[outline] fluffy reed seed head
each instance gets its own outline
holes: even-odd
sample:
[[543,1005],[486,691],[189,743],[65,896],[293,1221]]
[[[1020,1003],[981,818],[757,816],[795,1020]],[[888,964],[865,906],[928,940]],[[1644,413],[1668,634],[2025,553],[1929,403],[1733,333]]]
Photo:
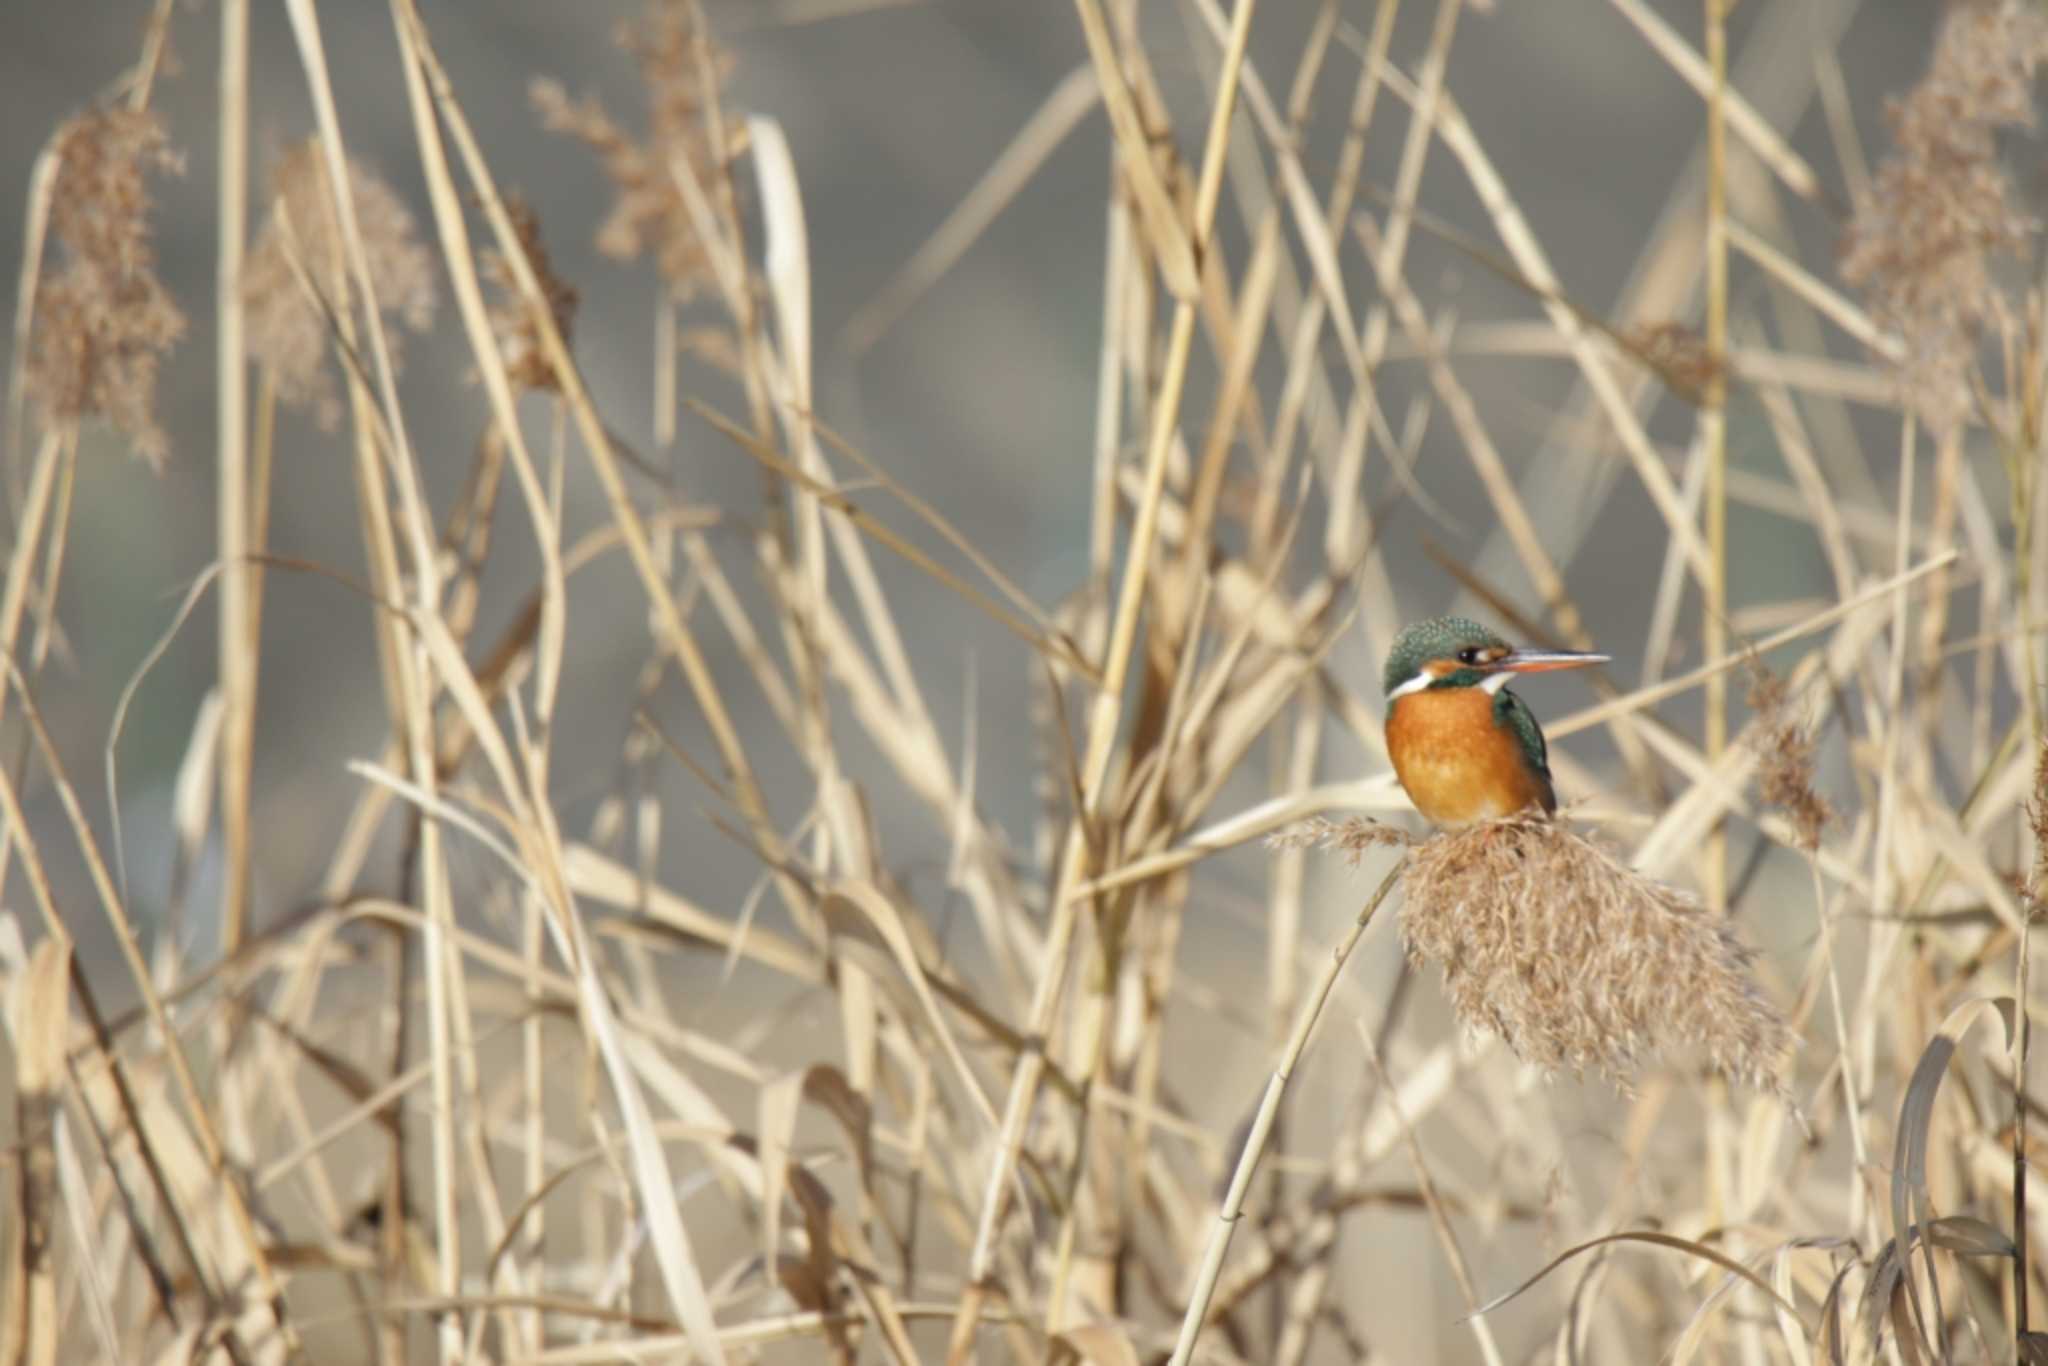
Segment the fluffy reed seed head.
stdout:
[[1973,400],[1970,380],[1980,328],[2002,305],[1992,268],[1996,257],[2023,253],[2039,226],[2017,206],[2010,177],[1998,157],[1997,132],[2034,124],[2032,77],[2048,53],[2048,17],[2034,0],[1964,0],[1947,8],[1927,73],[1913,89],[1887,107],[1895,150],[1879,167],[1845,234],[1840,268],[1846,280],[1864,289],[1877,320],[1900,335],[1907,349],[1897,371],[1903,395],[1932,426],[1946,431],[1969,414]]
[[61,128],[54,145],[59,164],[50,206],[50,232],[59,261],[38,286],[26,373],[26,387],[50,422],[68,422],[91,416],[104,417],[130,437],[138,454],[157,465],[167,456],[168,442],[154,414],[159,360],[185,332],[184,316],[156,274],[149,219],[153,205],[144,180],[149,171],[177,171],[183,163],[170,149],[161,121],[151,112],[111,108],[89,111]]
[[1402,932],[1412,961],[1440,964],[1446,993],[1458,1017],[1470,1027],[1497,1034],[1517,1056],[1548,1071],[1596,1069],[1623,1083],[1648,1058],[1693,1051],[1729,1077],[1776,1092],[1792,1032],[1747,971],[1754,953],[1692,896],[1630,870],[1594,843],[1553,820],[1524,816],[1438,833],[1413,847],[1403,879]]
[[2034,860],[2021,888],[2026,900],[2030,919],[2037,917],[2048,907],[2048,742],[2044,742],[2037,753],[2032,797],[2024,808],[2027,821],[2035,840]]
[[1758,715],[1760,726],[1751,746],[1758,756],[1757,785],[1762,804],[1784,811],[1795,829],[1800,846],[1810,853],[1818,850],[1823,829],[1833,817],[1832,807],[1816,788],[1816,737],[1799,715],[1788,684],[1753,658],[1750,663],[1746,702]]
[[[281,401],[310,409],[323,427],[332,428],[340,420],[339,390],[326,361],[329,333],[326,315],[307,294],[297,275],[301,269],[332,307],[351,295],[342,241],[327,181],[323,150],[317,138],[301,142],[283,158],[272,177],[269,215],[243,270],[248,352],[270,369]],[[419,242],[414,218],[395,192],[377,175],[352,160],[348,168],[350,192],[379,309],[421,333],[431,328],[437,302],[435,257]],[[394,366],[401,363],[400,333],[386,333]]]
[[[511,262],[494,247],[482,252],[481,271],[496,293],[487,311],[502,352],[511,384],[524,390],[559,391],[560,381],[548,359],[535,312],[524,297]],[[556,273],[540,233],[538,218],[522,198],[507,196],[505,206],[522,249],[533,270],[552,319],[565,341],[570,337],[579,300],[578,291]]]
[[1275,849],[1317,850],[1338,853],[1354,868],[1369,854],[1377,849],[1410,847],[1415,841],[1405,831],[1368,818],[1355,816],[1337,820],[1320,817],[1309,818],[1268,838],[1268,847]]
[[676,0],[651,0],[643,18],[621,26],[617,41],[639,64],[648,111],[646,139],[634,140],[594,98],[574,99],[557,80],[535,80],[529,94],[545,128],[579,140],[598,157],[616,190],[614,208],[597,235],[597,245],[606,255],[625,262],[650,251],[663,277],[679,297],[687,298],[712,277],[710,257],[676,180],[679,166],[686,166],[709,196],[721,170],[707,123],[732,64],[728,55],[711,44],[696,6]]

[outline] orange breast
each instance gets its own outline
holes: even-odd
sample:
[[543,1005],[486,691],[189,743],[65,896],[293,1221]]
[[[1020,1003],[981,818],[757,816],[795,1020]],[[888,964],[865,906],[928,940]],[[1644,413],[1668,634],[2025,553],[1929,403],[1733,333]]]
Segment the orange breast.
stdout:
[[1450,827],[1507,816],[1533,806],[1555,810],[1555,798],[1548,781],[1527,762],[1514,735],[1494,721],[1493,697],[1477,687],[1426,690],[1397,698],[1386,723],[1387,747],[1399,780],[1418,810],[1433,824]]

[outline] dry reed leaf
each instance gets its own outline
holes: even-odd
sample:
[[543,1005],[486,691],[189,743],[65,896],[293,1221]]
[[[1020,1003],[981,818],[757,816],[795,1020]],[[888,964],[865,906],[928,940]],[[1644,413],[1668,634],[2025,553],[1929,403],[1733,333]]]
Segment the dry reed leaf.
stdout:
[[26,970],[17,982],[12,1027],[16,1087],[24,1099],[37,1098],[47,1100],[62,1083],[67,1063],[71,953],[68,945],[55,938],[46,938],[32,951]]
[[777,1264],[783,1208],[804,1081],[804,1073],[794,1071],[759,1089],[756,1102],[756,1139],[762,1173],[761,1223],[762,1255],[770,1266]]
[[41,940],[15,985],[10,1022],[16,1069],[16,1143],[20,1201],[10,1247],[8,1288],[22,1314],[14,1329],[0,1335],[0,1346],[13,1349],[6,1359],[28,1366],[53,1366],[57,1360],[59,1284],[51,1258],[59,1194],[56,1147],[59,1092],[65,1075],[69,1040],[71,947],[56,937]]
[[[217,687],[207,693],[193,722],[183,758],[177,771],[171,805],[171,826],[176,838],[170,902],[173,925],[182,925],[185,900],[195,870],[199,867],[213,812],[213,798],[217,789],[222,723],[226,715],[225,692]],[[115,848],[116,865],[123,896],[129,895],[125,851]]]
[[586,844],[572,842],[563,849],[563,868],[571,891],[579,898],[593,900],[640,914],[691,939],[725,949],[733,957],[743,957],[801,981],[819,981],[824,971],[809,948],[769,930],[738,925],[699,907],[662,886],[648,883],[631,869],[612,860]]
[[58,165],[50,209],[50,232],[63,262],[38,285],[24,382],[51,425],[102,416],[130,438],[136,452],[156,467],[168,454],[168,441],[154,413],[158,363],[185,332],[186,319],[157,275],[149,219],[153,206],[145,185],[146,173],[181,170],[182,160],[170,150],[161,120],[146,110],[100,109],[76,117],[59,130],[53,145]]
[[[760,191],[764,238],[763,267],[778,326],[784,383],[788,391],[784,399],[799,411],[788,420],[794,428],[808,423],[811,402],[812,330],[810,254],[803,202],[793,154],[780,121],[759,115],[749,117],[746,124]],[[802,439],[793,435],[792,445]]]
[[[806,1249],[803,1259],[783,1255],[775,1260],[778,1282],[801,1307],[820,1313],[833,1313],[841,1307],[838,1249],[833,1236],[831,1196],[805,1167],[791,1164],[787,1174],[804,1221]],[[838,1360],[853,1360],[853,1351],[844,1326],[828,1322],[826,1331],[839,1351]]]
[[783,1197],[790,1189],[791,1173],[799,1168],[792,1160],[795,1129],[803,1100],[809,1100],[838,1120],[845,1132],[865,1190],[872,1194],[871,1110],[868,1102],[856,1092],[839,1069],[828,1064],[816,1064],[803,1071],[790,1073],[761,1088],[757,1102],[757,1135],[762,1173],[763,1254],[772,1263],[777,1258]]
[[804,1212],[813,1261],[820,1279],[829,1284],[819,1263],[821,1245],[829,1250],[833,1261],[850,1269],[853,1287],[879,1331],[884,1347],[900,1366],[915,1366],[919,1359],[892,1294],[878,1271],[880,1263],[859,1227],[841,1217],[827,1189],[806,1167],[794,1163],[789,1166],[790,1189]]
[[1467,1026],[1496,1033],[1520,1058],[1548,1071],[1597,1069],[1624,1083],[1646,1059],[1680,1049],[1698,1050],[1717,1070],[1766,1090],[1778,1090],[1792,1032],[1746,971],[1753,953],[1690,895],[1630,870],[1586,838],[1547,818],[1519,817],[1436,834],[1410,850],[1401,927],[1412,960],[1440,963],[1450,1003]]
[[[1874,1257],[1859,1308],[1872,1349],[1880,1351],[1887,1318],[1900,1331],[1914,1323],[1917,1287],[1910,1273],[1910,1259],[1916,1246],[1931,1260],[1931,1250],[1936,1248],[1962,1256],[2013,1256],[2016,1250],[2013,1241],[1986,1221],[1965,1216],[1946,1216],[1910,1226],[1904,1237],[1888,1239]],[[1903,1340],[1909,1361],[1912,1357],[1910,1340]]]
[[1703,1242],[1651,1230],[1627,1230],[1588,1240],[1558,1254],[1518,1286],[1478,1306],[1474,1314],[1484,1315],[1507,1304],[1538,1284],[1554,1270],[1586,1252],[1609,1246],[1638,1244],[1675,1250],[1711,1264],[1748,1283],[1789,1311],[1797,1309],[1750,1268]]
[[671,1308],[698,1356],[716,1366],[723,1366],[725,1358],[718,1335],[714,1312],[693,1246],[676,1201],[674,1179],[605,993],[586,956],[575,972],[583,1018],[595,1040],[617,1103],[635,1188]]
[[[1924,1216],[1929,1212],[1928,1161],[1935,1098],[1948,1067],[1966,1033],[1980,1018],[1995,1017],[2004,1025],[2003,1042],[2009,1046],[2016,1027],[2016,1006],[2011,997],[1968,1000],[1953,1009],[1923,1050],[1908,1084],[1898,1118],[1890,1185],[1890,1205],[1895,1240],[1887,1251],[1894,1253],[1896,1280],[1889,1289],[1905,1291],[1903,1297],[1879,1289],[1886,1266],[1883,1253],[1866,1289],[1866,1321],[1874,1337],[1881,1324],[1882,1311],[1889,1305],[1898,1321],[1897,1307],[1901,1298],[1913,1308],[1912,1320],[1928,1322],[1918,1303],[1918,1288],[1910,1272],[1910,1256]],[[1923,1241],[1936,1243],[1933,1224],[1928,1224]]]
[[1127,1332],[1118,1324],[1101,1322],[1086,1324],[1064,1330],[1052,1337],[1053,1357],[1054,1362],[1077,1361],[1092,1366],[1139,1366],[1141,1359]]
[[859,1092],[839,1068],[830,1064],[813,1064],[803,1075],[803,1096],[834,1118],[845,1132],[850,1151],[864,1188],[873,1190],[873,1111],[871,1101]]
[[899,912],[873,884],[847,881],[830,888],[820,902],[820,914],[836,936],[852,935],[882,945],[909,987],[965,1091],[992,1130],[999,1124],[991,1103],[946,1022],[930,989],[927,974]]
[[[298,282],[301,269],[332,307],[348,296],[349,282],[341,234],[329,193],[321,145],[315,137],[298,144],[281,161],[272,176],[270,211],[246,264],[243,283],[249,355],[269,368],[283,401],[310,408],[322,427],[333,428],[341,416],[338,390],[331,370],[325,363],[329,331],[328,317]],[[390,186],[353,159],[349,166],[350,189],[379,310],[421,333],[431,328],[437,300],[435,259],[418,241],[413,217]],[[399,332],[388,333],[394,367],[400,362]]]
[[1045,98],[963,198],[887,282],[855,310],[840,332],[839,348],[857,355],[868,350],[958,261],[1033,178],[1097,102],[1099,95],[1093,68],[1085,65],[1073,68]]

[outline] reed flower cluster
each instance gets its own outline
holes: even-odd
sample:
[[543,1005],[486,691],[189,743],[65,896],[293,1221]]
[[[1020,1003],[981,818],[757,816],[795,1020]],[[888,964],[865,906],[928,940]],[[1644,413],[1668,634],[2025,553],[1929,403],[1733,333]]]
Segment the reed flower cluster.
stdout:
[[[344,246],[319,141],[307,140],[283,157],[272,175],[268,214],[244,272],[250,356],[268,366],[282,401],[310,409],[323,427],[333,428],[340,416],[339,392],[332,368],[326,364],[331,314],[350,294]],[[349,163],[349,192],[379,310],[421,333],[432,327],[437,301],[435,257],[420,243],[412,214],[388,184],[362,164]],[[401,360],[398,329],[386,333],[395,365]]]
[[664,281],[683,298],[711,278],[710,257],[679,179],[686,176],[709,194],[718,160],[708,123],[730,65],[729,58],[710,43],[695,7],[672,0],[655,0],[640,20],[621,26],[619,42],[639,64],[649,114],[646,137],[636,140],[593,98],[574,99],[560,82],[545,77],[534,82],[529,95],[546,129],[574,138],[596,155],[615,187],[615,206],[598,232],[597,245],[607,255],[624,262],[651,252]]
[[103,417],[132,440],[136,453],[157,465],[168,455],[168,438],[157,421],[155,395],[159,362],[185,333],[186,318],[157,274],[146,176],[182,168],[159,118],[149,111],[108,108],[82,113],[59,130],[53,145],[58,168],[50,205],[50,236],[57,249],[57,264],[41,282],[35,297],[35,324],[26,365],[26,386],[51,422]]
[[1447,998],[1466,1025],[1498,1035],[1519,1057],[1546,1070],[1598,1070],[1624,1081],[1647,1059],[1666,1054],[1693,1052],[1729,1077],[1777,1090],[1792,1034],[1748,971],[1754,953],[1694,896],[1630,870],[1592,840],[1551,819],[1523,816],[1439,833],[1413,846],[1404,877],[1402,932],[1412,961],[1441,965]]
[[1948,7],[1926,75],[1887,109],[1895,149],[1878,169],[1846,232],[1841,267],[1844,277],[1865,290],[1875,319],[1895,332],[1905,346],[1897,370],[1903,394],[1936,429],[1950,429],[1969,412],[1972,389],[1969,380],[1980,330],[2005,303],[1994,269],[1998,259],[2025,251],[2038,226],[2020,207],[2011,177],[1999,158],[1998,133],[2034,125],[2033,75],[2048,52],[2048,14],[2030,0],[1968,0]]

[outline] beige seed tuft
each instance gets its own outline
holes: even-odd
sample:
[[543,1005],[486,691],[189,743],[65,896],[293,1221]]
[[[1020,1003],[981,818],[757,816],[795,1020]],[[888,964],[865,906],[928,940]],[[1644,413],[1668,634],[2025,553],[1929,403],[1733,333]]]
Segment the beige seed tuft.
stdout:
[[1764,1089],[1778,1090],[1792,1032],[1747,971],[1754,953],[1689,894],[1642,876],[1560,822],[1525,816],[1439,833],[1413,847],[1405,874],[1402,929],[1411,960],[1441,965],[1447,997],[1466,1025],[1497,1034],[1519,1057],[1546,1070],[1598,1070],[1624,1082],[1646,1059],[1695,1052],[1721,1072]]
[[[327,356],[329,329],[326,312],[308,293],[299,276],[308,278],[330,308],[352,294],[320,143],[315,139],[298,144],[281,162],[273,175],[269,214],[244,270],[248,344],[251,356],[270,367],[282,401],[311,409],[323,428],[336,426],[340,415],[339,392]],[[386,182],[353,161],[349,167],[350,192],[380,311],[423,333],[431,327],[437,300],[434,257],[419,243],[413,216]],[[400,362],[399,332],[386,333],[394,365]]]
[[154,411],[159,362],[185,331],[186,320],[158,276],[149,220],[153,205],[144,180],[147,173],[179,170],[159,118],[147,111],[101,108],[76,117],[58,132],[55,148],[59,167],[51,201],[50,228],[58,262],[37,288],[26,374],[27,390],[50,422],[69,422],[92,416],[105,418],[130,437],[138,454],[157,466],[167,457],[168,443]]

